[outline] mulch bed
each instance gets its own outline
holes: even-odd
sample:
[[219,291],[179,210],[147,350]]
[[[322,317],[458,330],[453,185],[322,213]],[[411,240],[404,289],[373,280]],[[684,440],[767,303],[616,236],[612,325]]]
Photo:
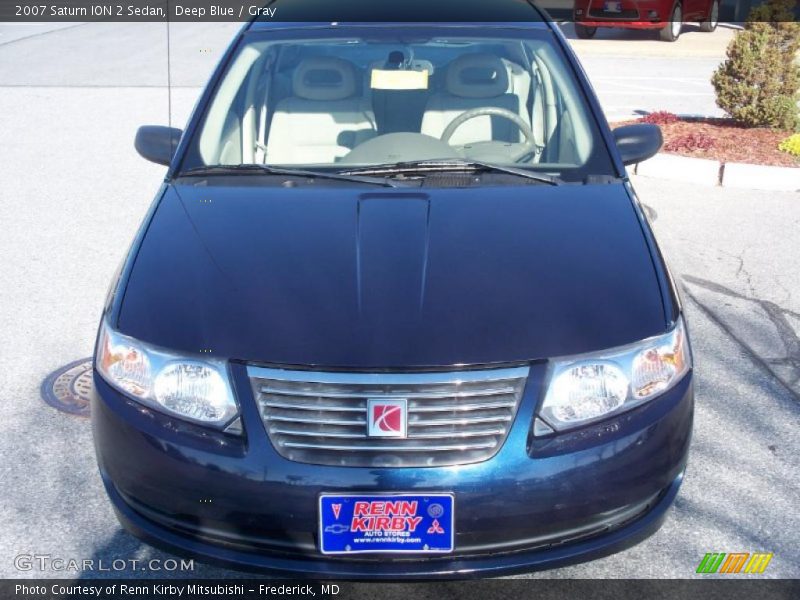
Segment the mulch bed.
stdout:
[[[712,118],[678,118],[675,122],[658,123],[661,128],[665,142],[662,152],[684,156],[712,159],[725,163],[731,162],[790,167],[800,167],[800,159],[778,149],[778,144],[793,133],[762,128],[747,128],[737,124],[730,119]],[[634,120],[610,124],[612,128],[642,121]]]

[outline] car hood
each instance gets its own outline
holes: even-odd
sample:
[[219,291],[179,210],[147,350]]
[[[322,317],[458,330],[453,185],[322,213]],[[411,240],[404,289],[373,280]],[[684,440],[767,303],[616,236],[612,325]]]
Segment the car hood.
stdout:
[[121,332],[160,346],[188,353],[275,364],[357,368],[404,368],[524,361],[580,353],[629,343],[665,331],[665,313],[653,261],[632,204],[623,185],[485,187],[416,191],[342,187],[276,188],[215,185],[211,178],[208,185],[169,185],[165,191],[147,229],[127,281],[117,323]]

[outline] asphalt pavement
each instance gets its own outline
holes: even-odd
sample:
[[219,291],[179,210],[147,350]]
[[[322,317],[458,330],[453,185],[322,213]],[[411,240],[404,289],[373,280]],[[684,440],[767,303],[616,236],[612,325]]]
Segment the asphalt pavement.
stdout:
[[603,106],[606,117],[611,122],[637,117],[650,112],[665,111],[684,116],[720,117],[725,115],[716,104],[714,89],[710,82],[711,75],[724,58],[728,44],[735,34],[736,26],[721,24],[714,33],[702,33],[697,25],[684,24],[682,35],[675,43],[660,42],[657,32],[599,28],[595,38],[587,40],[576,39],[572,23],[564,23],[562,30],[580,59]]
[[[47,374],[70,361],[89,356],[106,288],[160,182],[164,169],[138,158],[131,145],[138,125],[164,122],[168,119],[164,25],[92,24],[0,39],[0,164],[4,165],[0,186],[0,405],[6,410],[0,422],[0,480],[4,484],[0,506],[0,577],[63,577],[77,574],[45,570],[19,571],[13,557],[27,553],[94,560],[169,558],[121,531],[97,476],[89,421],[56,411],[41,401],[38,387]],[[654,220],[656,233],[675,275],[683,287],[697,370],[697,410],[690,462],[684,486],[663,528],[643,543],[622,553],[589,563],[530,575],[534,577],[691,577],[705,552],[774,552],[774,557],[764,577],[800,577],[799,520],[800,438],[796,424],[800,410],[800,280],[800,194],[751,192],[636,178],[635,185]],[[172,122],[180,126],[236,24],[172,25]],[[595,52],[584,57],[591,77],[620,72],[619,63]],[[175,575],[234,578],[242,574],[196,563],[194,571]],[[127,570],[85,573],[90,577],[159,576],[165,573]]]

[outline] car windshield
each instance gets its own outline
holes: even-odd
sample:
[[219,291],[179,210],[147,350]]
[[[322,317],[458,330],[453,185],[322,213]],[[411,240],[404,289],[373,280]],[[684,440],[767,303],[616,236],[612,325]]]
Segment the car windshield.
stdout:
[[[473,27],[340,27],[332,26],[253,32],[245,36],[212,94],[181,167],[183,173],[208,167],[254,165],[322,171],[355,172],[401,164],[407,169],[419,161],[474,162],[537,171],[573,181],[591,175],[614,175],[611,160],[580,86],[553,33],[543,27],[491,28],[477,30]],[[243,173],[268,172],[255,169],[239,169]]]

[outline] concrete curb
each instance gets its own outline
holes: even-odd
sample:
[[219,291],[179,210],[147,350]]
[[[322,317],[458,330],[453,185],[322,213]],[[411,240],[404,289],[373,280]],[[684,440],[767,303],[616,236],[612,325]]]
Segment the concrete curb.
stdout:
[[642,163],[637,164],[635,171],[637,175],[681,181],[706,185],[719,185],[720,179],[720,163],[714,160],[686,157],[668,154],[658,154],[652,158]]
[[786,191],[800,191],[800,169],[788,167],[767,166],[737,163],[726,163],[724,167],[723,185],[727,187],[744,188],[753,188],[763,190]]
[[637,175],[714,186],[773,191],[800,191],[800,168],[758,165],[739,163],[722,163],[712,160],[659,153],[654,157],[635,166],[634,171]]

